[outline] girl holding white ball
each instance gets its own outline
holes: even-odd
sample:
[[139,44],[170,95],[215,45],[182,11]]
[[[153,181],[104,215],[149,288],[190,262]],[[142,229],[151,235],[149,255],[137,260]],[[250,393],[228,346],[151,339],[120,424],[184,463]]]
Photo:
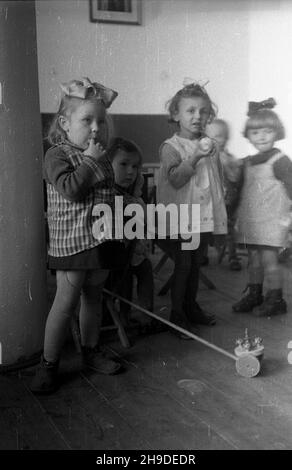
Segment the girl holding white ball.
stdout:
[[[171,291],[171,299],[172,303],[170,321],[188,330],[199,324],[211,325],[215,324],[215,316],[204,313],[196,301],[199,277],[200,255],[211,233],[218,234],[227,234],[227,221],[221,177],[220,164],[216,142],[205,136],[205,127],[216,116],[214,106],[204,87],[192,82],[180,89],[168,103],[168,109],[171,121],[177,123],[178,131],[171,138],[164,141],[160,149],[160,159],[161,163],[158,180],[157,195],[158,203],[167,204],[188,204],[190,209],[194,203],[200,206],[200,243],[197,249],[187,250],[182,247],[182,234],[178,233],[176,239],[170,235],[162,243],[167,251],[172,250],[175,266]],[[190,339],[185,335],[178,333],[182,339]],[[189,228],[192,222],[189,218]]]

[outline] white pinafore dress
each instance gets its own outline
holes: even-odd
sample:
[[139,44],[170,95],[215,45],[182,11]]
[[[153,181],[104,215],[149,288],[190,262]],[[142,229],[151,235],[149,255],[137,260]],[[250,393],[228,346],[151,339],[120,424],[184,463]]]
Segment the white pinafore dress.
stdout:
[[[177,205],[184,204],[196,204],[200,205],[200,227],[199,232],[212,232],[215,234],[227,234],[227,219],[223,189],[219,168],[220,163],[218,153],[211,157],[202,158],[197,164],[194,176],[181,188],[175,189],[168,180],[167,173],[163,167],[160,168],[158,183],[158,192],[157,196],[158,202],[167,205],[173,203]],[[176,134],[164,142],[169,144],[176,149],[183,161],[189,159],[196,149],[198,145],[194,141],[179,136]],[[172,233],[174,232],[175,228],[173,228]]]
[[252,165],[247,161],[244,171],[244,182],[238,211],[237,232],[236,242],[251,245],[260,245],[276,247],[282,247],[286,246],[288,230],[289,212],[291,203],[284,186],[282,182],[275,177],[273,167],[274,163],[284,156],[280,151],[266,162],[256,165]]

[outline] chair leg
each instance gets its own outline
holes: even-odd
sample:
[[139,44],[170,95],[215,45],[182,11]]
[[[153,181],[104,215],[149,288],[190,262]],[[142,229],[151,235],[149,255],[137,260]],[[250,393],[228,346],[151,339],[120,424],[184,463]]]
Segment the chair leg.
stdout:
[[118,313],[114,305],[114,303],[112,299],[107,299],[106,302],[107,307],[111,315],[115,325],[116,326],[118,330],[118,334],[120,338],[121,343],[123,347],[128,348],[131,346],[120,318]]
[[165,263],[169,257],[168,254],[163,254],[163,255],[158,263],[153,270],[153,273],[156,274],[158,273]]
[[[127,336],[124,328],[122,324],[118,313],[115,308],[112,300],[108,299],[106,302],[109,311],[113,320],[115,326],[110,328],[117,328],[120,340],[123,347],[128,348],[131,346]],[[77,315],[73,314],[70,321],[70,327],[73,340],[77,353],[80,354],[82,353],[81,343],[81,339],[79,325]],[[102,329],[106,329],[108,327],[102,327]]]
[[215,284],[204,274],[203,274],[201,270],[200,270],[199,274],[200,280],[209,288],[207,289],[215,290],[216,288]]
[[219,252],[218,257],[218,264],[222,264],[221,263],[226,253],[226,246],[225,244]]
[[158,296],[161,296],[166,295],[166,294],[168,291],[170,289],[173,278],[173,274],[172,274],[167,281],[163,286],[158,293]]
[[74,314],[71,316],[70,325],[71,331],[73,339],[74,344],[78,354],[81,354],[82,350],[81,345],[81,339],[79,325],[77,317],[74,312]]

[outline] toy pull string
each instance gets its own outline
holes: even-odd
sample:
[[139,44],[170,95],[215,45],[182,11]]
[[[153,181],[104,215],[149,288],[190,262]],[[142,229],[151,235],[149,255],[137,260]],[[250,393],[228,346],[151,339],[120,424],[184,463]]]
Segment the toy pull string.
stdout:
[[125,299],[119,295],[108,290],[108,289],[104,288],[103,291],[107,294],[118,299],[131,306],[139,310],[149,316],[159,321],[188,336],[213,349],[217,351],[234,360],[238,360],[236,356],[209,342],[201,338],[189,331],[176,325],[169,321],[143,308],[132,302]]

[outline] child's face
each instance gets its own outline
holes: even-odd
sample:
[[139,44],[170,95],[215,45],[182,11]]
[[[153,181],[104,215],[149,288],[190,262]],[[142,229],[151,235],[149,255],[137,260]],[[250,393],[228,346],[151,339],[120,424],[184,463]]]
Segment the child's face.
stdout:
[[113,160],[112,164],[114,172],[116,184],[124,188],[128,188],[133,184],[137,177],[140,160],[139,154],[128,153],[123,150],[118,150]]
[[67,135],[67,139],[74,144],[85,150],[86,150],[93,135],[97,142],[102,140],[106,131],[105,116],[105,108],[102,102],[97,100],[92,101],[84,101],[75,108],[68,118],[63,118],[62,126]]
[[276,140],[276,135],[277,135],[276,131],[272,128],[267,127],[263,127],[263,128],[252,129],[248,129],[247,136],[249,140],[259,152],[264,152],[268,151],[272,149]]
[[224,126],[223,126],[219,123],[212,123],[207,126],[206,131],[207,135],[211,138],[217,141],[220,151],[224,150],[228,139],[227,138],[226,130]]
[[204,98],[200,97],[189,97],[185,98],[181,98],[181,99],[178,105],[178,110],[173,117],[176,122],[178,122],[180,129],[179,135],[186,138],[191,139],[199,138],[204,130],[206,126],[210,114],[210,110],[208,102]]

